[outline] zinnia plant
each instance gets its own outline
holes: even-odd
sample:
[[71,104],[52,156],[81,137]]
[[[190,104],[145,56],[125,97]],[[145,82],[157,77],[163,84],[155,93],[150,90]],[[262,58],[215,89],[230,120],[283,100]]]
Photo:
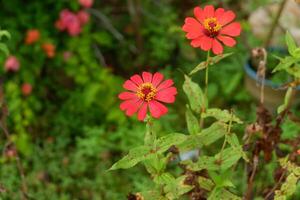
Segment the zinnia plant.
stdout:
[[130,79],[125,82],[123,86],[128,91],[120,93],[119,98],[124,101],[120,106],[121,110],[125,111],[127,116],[131,116],[137,112],[139,113],[137,115],[139,120],[144,120],[148,111],[149,110],[152,117],[159,118],[167,113],[168,111],[167,107],[161,103],[172,103],[175,101],[175,97],[177,93],[177,89],[173,86],[174,82],[170,79],[164,81],[164,76],[160,73],[155,73],[154,75],[148,72],[143,72],[142,76],[138,75],[133,75]]
[[191,40],[191,45],[196,48],[200,48],[205,51],[212,50],[214,54],[223,54],[223,47],[221,43],[227,46],[232,47],[236,44],[234,37],[239,36],[241,32],[241,25],[237,22],[233,22],[236,16],[234,12],[230,11],[226,11],[222,8],[215,9],[212,5],[208,5],[202,9],[199,7],[194,8],[194,13],[195,17],[188,17],[185,19],[185,23],[182,28],[186,33],[186,37]]

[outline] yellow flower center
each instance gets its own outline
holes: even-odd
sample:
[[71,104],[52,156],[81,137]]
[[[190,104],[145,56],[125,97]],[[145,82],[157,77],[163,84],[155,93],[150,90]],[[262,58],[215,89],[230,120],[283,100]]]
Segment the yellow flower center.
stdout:
[[222,26],[215,17],[205,18],[203,25],[204,23],[204,28],[207,30],[209,35],[212,36],[216,36],[221,28],[222,28]]
[[153,100],[157,93],[157,89],[151,84],[153,83],[146,82],[148,83],[144,83],[140,85],[136,93],[137,96],[141,99],[148,102],[152,100]]

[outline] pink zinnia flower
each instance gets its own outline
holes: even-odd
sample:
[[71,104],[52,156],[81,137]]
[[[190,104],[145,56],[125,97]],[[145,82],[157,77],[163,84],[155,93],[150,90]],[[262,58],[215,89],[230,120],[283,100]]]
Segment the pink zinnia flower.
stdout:
[[21,88],[22,94],[25,96],[29,96],[31,94],[32,90],[32,85],[28,83],[24,83]]
[[77,15],[78,18],[81,24],[84,25],[89,22],[90,16],[90,14],[83,10],[82,10],[78,12]]
[[123,92],[119,94],[119,98],[124,101],[120,106],[121,110],[125,111],[127,116],[131,116],[137,112],[138,119],[141,121],[145,119],[148,109],[149,109],[151,116],[155,118],[158,118],[166,114],[168,111],[167,107],[161,103],[174,103],[177,90],[173,85],[173,81],[170,79],[163,81],[164,77],[162,74],[157,72],[153,75],[148,72],[143,72],[142,77],[139,75],[134,75],[128,80],[122,86],[129,91]]
[[5,71],[11,71],[15,72],[19,70],[20,66],[20,62],[18,60],[15,56],[9,56],[6,60],[4,65],[5,69]]
[[93,3],[93,0],[78,0],[79,4],[84,7],[87,8],[88,8],[92,7]]
[[215,9],[213,6],[209,5],[202,9],[199,7],[194,8],[194,12],[195,18],[191,17],[186,17],[184,26],[182,27],[183,31],[187,32],[186,37],[191,40],[191,45],[196,48],[200,48],[205,51],[212,50],[214,54],[223,54],[223,47],[220,42],[227,46],[232,47],[237,43],[233,37],[239,36],[241,32],[241,25],[237,22],[232,22],[236,17],[233,11],[226,11],[222,8]]
[[81,31],[81,24],[80,20],[76,14],[67,9],[61,11],[59,20],[55,22],[55,25],[58,30],[62,31],[67,30],[70,35],[73,36],[79,35]]

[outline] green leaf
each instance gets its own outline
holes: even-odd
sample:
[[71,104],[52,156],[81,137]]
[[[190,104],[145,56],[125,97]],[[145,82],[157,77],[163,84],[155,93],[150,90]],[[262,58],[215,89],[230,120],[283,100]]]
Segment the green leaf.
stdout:
[[282,58],[280,59],[280,63],[273,69],[272,73],[283,70],[287,70],[289,68],[295,63],[295,59],[293,57],[289,56],[288,56],[284,58]]
[[212,180],[209,179],[201,176],[199,176],[198,181],[199,184],[201,188],[205,189],[205,190],[209,191],[213,190],[213,189],[215,185]]
[[292,55],[294,56],[295,51],[297,48],[297,47],[296,43],[291,34],[287,31],[286,34],[285,38],[287,46],[288,46],[288,50],[291,56]]
[[293,88],[291,87],[289,87],[287,91],[284,99],[284,103],[278,107],[277,112],[278,114],[285,110],[287,108],[290,101],[290,99],[292,95]]
[[129,151],[128,155],[127,155],[113,165],[109,170],[124,169],[130,168],[134,166],[138,163],[144,160],[151,158],[151,154],[152,156],[154,155],[150,153],[151,149],[150,147],[144,146],[141,146],[134,148]]
[[226,139],[226,140],[233,149],[235,149],[235,151],[238,151],[242,156],[244,160],[248,162],[250,160],[247,157],[247,156],[243,150],[242,146],[240,144],[237,136],[235,135],[237,134],[231,133],[225,135]]
[[3,31],[0,31],[0,40],[2,40],[3,36],[9,39],[11,38],[11,36],[9,32],[5,30],[1,30]]
[[191,109],[197,113],[200,113],[202,109],[207,107],[207,101],[199,85],[193,82],[189,77],[185,75],[185,81],[183,85],[183,89],[187,96],[191,106]]
[[206,112],[202,113],[201,116],[202,117],[206,118],[207,117],[213,117],[222,122],[224,122],[226,123],[231,121],[234,122],[241,124],[243,123],[240,119],[231,113],[227,110],[223,110],[216,108],[210,108],[212,109],[207,109]]
[[232,55],[234,53],[225,53],[227,54],[223,54],[212,57],[210,57],[208,63],[206,62],[208,61],[204,61],[197,65],[189,74],[190,75],[192,75],[201,70],[205,69],[207,66],[208,65],[213,65],[219,62],[223,59],[227,57]]
[[223,123],[217,122],[216,122],[209,127],[205,129],[204,129],[199,133],[195,135],[192,135],[188,136],[188,137],[184,143],[180,144],[179,148],[183,151],[198,148],[203,146],[207,146],[215,142],[221,138],[226,134],[227,125]]
[[2,51],[7,57],[9,55],[9,51],[6,45],[2,43],[0,43],[0,51]]
[[157,153],[162,153],[168,150],[171,146],[175,145],[175,146],[180,144],[184,142],[187,138],[187,135],[186,135],[179,133],[171,133],[173,134],[169,134],[160,138],[155,142],[157,144],[155,145]]
[[220,167],[217,163],[215,158],[213,157],[202,155],[204,156],[200,156],[196,163],[190,160],[188,160],[181,162],[184,165],[186,165],[186,168],[193,171],[199,171],[205,169],[213,171],[220,169]]
[[193,189],[193,186],[188,185],[184,184],[184,182],[187,176],[183,175],[185,176],[178,177],[180,178],[175,179],[168,184],[164,187],[164,190],[168,199],[177,199],[181,197],[184,194],[188,192]]
[[210,194],[208,198],[208,200],[241,200],[243,199],[239,197],[234,194],[223,188],[215,188]]
[[223,150],[223,152],[218,153],[215,157],[217,162],[219,163],[221,171],[224,171],[228,169],[238,162],[242,155],[240,151],[231,147],[232,148],[227,148]]
[[186,118],[188,130],[191,135],[194,135],[200,132],[200,127],[199,122],[192,112],[188,106],[185,114],[186,116]]

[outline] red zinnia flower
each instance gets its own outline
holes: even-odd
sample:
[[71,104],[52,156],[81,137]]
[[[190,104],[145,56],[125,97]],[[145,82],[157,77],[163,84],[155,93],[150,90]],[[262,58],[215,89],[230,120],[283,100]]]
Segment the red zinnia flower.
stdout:
[[29,96],[31,94],[32,90],[32,85],[28,83],[24,83],[21,88],[23,96],[24,95],[25,96]]
[[129,91],[123,92],[119,94],[119,98],[125,101],[120,104],[121,110],[126,111],[126,115],[131,116],[135,113],[138,112],[137,116],[140,121],[144,120],[146,116],[148,109],[148,107],[152,117],[158,118],[166,114],[169,110],[160,102],[167,103],[173,103],[175,100],[175,96],[177,93],[177,89],[173,86],[174,82],[170,79],[163,81],[164,77],[162,74],[157,72],[153,75],[148,72],[143,72],[142,77],[139,75],[134,75],[128,80],[122,86]]
[[53,58],[55,55],[55,46],[53,44],[49,43],[44,43],[43,45],[42,43],[42,48],[47,56],[49,58]]
[[298,155],[300,155],[300,149],[298,150],[297,151]]
[[94,0],[78,0],[79,4],[84,7],[87,8],[88,8],[92,7],[93,3]]
[[86,11],[82,10],[78,12],[77,15],[78,18],[81,24],[84,25],[89,22],[90,18],[89,12],[88,14]]
[[39,30],[35,29],[30,29],[32,30],[28,30],[26,36],[25,40],[25,44],[29,45],[34,43],[39,40],[40,36],[40,34]]
[[227,46],[232,47],[237,43],[232,37],[240,36],[241,31],[241,27],[239,23],[235,22],[231,23],[235,18],[234,12],[230,11],[226,11],[222,8],[215,9],[213,6],[209,5],[202,9],[199,7],[194,8],[194,12],[195,18],[190,17],[186,17],[184,26],[182,27],[183,31],[187,32],[186,37],[191,40],[191,45],[196,48],[200,48],[205,51],[212,49],[214,54],[223,54],[223,47],[220,42]]

